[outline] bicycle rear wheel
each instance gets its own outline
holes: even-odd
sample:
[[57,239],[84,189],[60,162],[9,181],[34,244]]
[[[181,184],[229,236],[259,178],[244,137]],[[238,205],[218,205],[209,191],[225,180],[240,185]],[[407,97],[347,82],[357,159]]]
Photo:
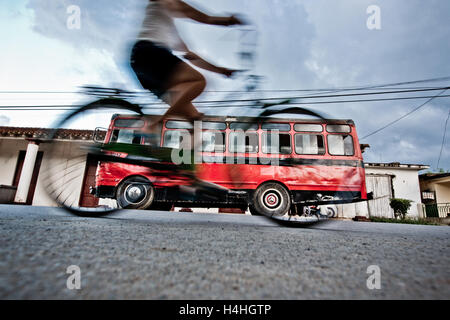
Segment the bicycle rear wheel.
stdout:
[[94,141],[93,133],[105,138],[107,129],[92,131],[97,127],[108,128],[113,115],[121,114],[128,115],[135,118],[142,114],[139,107],[123,100],[110,98],[97,101],[69,113],[56,123],[44,147],[49,159],[43,169],[43,185],[50,199],[59,206],[78,216],[93,217],[107,215],[119,209],[115,200],[109,199],[99,199],[90,194],[90,187],[95,187],[95,177],[98,160],[104,156],[102,149],[103,141]]

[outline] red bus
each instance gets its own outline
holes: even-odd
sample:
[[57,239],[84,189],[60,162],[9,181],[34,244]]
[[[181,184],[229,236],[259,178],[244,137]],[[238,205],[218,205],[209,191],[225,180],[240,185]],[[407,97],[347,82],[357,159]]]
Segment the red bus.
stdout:
[[[99,161],[96,174],[96,185],[91,191],[96,197],[116,199],[121,207],[140,209],[170,209],[173,205],[182,207],[233,208],[249,209],[254,214],[283,215],[301,210],[304,206],[335,203],[347,203],[367,200],[364,165],[355,125],[352,120],[271,119],[263,123],[258,123],[255,117],[215,117],[206,117],[201,123],[201,163],[196,166],[197,176],[201,179],[227,189],[221,197],[194,191],[186,192],[187,183],[142,165],[107,161]],[[119,143],[149,145],[148,138],[142,134],[142,130],[152,118],[121,115],[114,115],[106,134],[105,143]],[[183,138],[193,128],[190,123],[174,119],[168,119],[163,122],[160,141],[157,142],[160,147],[179,148]]]

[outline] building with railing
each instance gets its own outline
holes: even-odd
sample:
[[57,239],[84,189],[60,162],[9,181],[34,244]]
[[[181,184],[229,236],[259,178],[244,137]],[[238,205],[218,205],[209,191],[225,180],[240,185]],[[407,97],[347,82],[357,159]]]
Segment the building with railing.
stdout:
[[422,200],[425,206],[426,216],[428,217],[441,218],[445,218],[450,216],[450,173],[426,173],[419,176]]

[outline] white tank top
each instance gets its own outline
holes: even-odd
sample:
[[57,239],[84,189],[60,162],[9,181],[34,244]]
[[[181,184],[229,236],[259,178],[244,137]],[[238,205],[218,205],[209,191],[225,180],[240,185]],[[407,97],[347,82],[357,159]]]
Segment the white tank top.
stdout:
[[184,49],[183,43],[176,29],[172,16],[169,11],[164,8],[158,1],[150,1],[146,9],[146,15],[138,39],[143,40],[148,40],[157,43],[175,51]]

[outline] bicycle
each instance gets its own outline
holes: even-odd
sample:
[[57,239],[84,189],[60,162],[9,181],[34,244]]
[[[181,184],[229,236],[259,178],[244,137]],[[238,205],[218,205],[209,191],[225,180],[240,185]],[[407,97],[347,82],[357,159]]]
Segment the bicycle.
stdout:
[[[109,126],[110,119],[107,115],[111,113],[125,115],[145,117],[144,106],[128,102],[136,96],[135,92],[112,88],[84,87],[85,93],[98,99],[70,112],[54,125],[55,128],[48,137],[50,158],[49,165],[44,172],[44,182],[48,194],[57,204],[73,214],[84,217],[99,217],[107,215],[123,208],[134,208],[130,204],[132,199],[118,199],[116,204],[112,203],[104,203],[96,207],[83,207],[80,203],[75,188],[79,188],[80,182],[83,178],[84,164],[87,158],[91,157],[98,161],[106,161],[142,166],[154,171],[161,177],[171,179],[177,179],[187,186],[214,197],[227,196],[237,192],[196,178],[194,162],[175,164],[171,157],[173,153],[181,150],[148,144],[138,148],[128,143],[106,143],[98,141],[81,144],[76,148],[70,150],[64,149],[64,143],[61,139],[62,128],[72,128],[81,122],[94,124],[98,127],[100,121],[107,121]],[[254,118],[260,123],[264,123],[270,120],[273,115],[277,116],[290,114],[310,116],[325,121],[324,117],[318,113],[304,108],[290,107],[279,109],[273,108],[293,103],[289,100],[272,103],[263,103],[257,99],[250,99],[255,108],[259,108],[259,115]],[[129,187],[129,197],[145,194],[145,201],[151,202],[153,198],[151,184],[147,181],[136,179]],[[323,220],[322,216],[316,219],[309,215],[305,216],[293,214],[285,217],[275,216],[268,217],[278,221],[301,224],[315,222]],[[241,73],[241,77],[245,80],[247,92],[255,91],[261,79],[248,70]],[[254,60],[254,55],[250,52],[241,52],[240,56],[251,64]],[[141,139],[151,140],[155,138],[141,133]],[[62,159],[64,155],[68,156],[68,161]]]

